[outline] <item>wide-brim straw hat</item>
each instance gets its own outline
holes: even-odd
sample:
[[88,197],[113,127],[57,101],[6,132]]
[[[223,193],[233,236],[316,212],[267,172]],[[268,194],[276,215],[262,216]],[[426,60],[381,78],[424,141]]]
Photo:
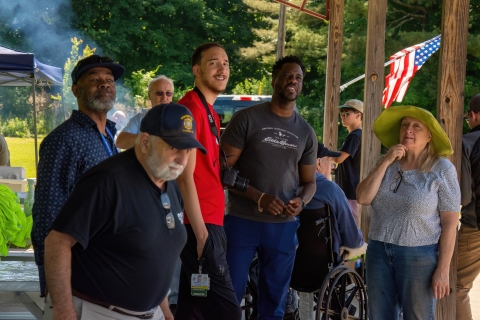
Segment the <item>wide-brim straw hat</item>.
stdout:
[[412,117],[424,123],[428,128],[432,136],[431,143],[436,154],[440,156],[447,156],[454,153],[451,144],[451,143],[447,135],[434,116],[427,110],[413,106],[396,106],[385,109],[375,121],[373,125],[373,131],[376,136],[385,147],[390,147],[400,143],[399,139],[401,122],[404,117]]

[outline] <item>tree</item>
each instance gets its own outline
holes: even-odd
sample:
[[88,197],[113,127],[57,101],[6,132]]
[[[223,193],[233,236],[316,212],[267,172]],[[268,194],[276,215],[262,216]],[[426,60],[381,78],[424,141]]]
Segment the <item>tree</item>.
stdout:
[[234,1],[198,0],[187,1],[179,0],[160,1],[156,0],[135,1],[119,0],[106,0],[101,3],[91,0],[73,0],[72,5],[75,15],[74,24],[94,41],[102,51],[114,56],[117,60],[127,68],[126,78],[130,78],[133,71],[140,70],[154,70],[160,63],[164,73],[175,81],[176,87],[185,87],[193,84],[193,78],[190,61],[194,49],[200,44],[207,41],[217,41],[224,45],[231,61],[232,71],[232,78],[242,71],[237,64],[238,56],[237,50],[253,41],[254,37],[250,27],[255,24],[256,18],[248,13],[243,2]]
[[71,90],[72,83],[71,74],[75,66],[78,61],[95,53],[96,48],[90,48],[87,44],[81,51],[80,47],[84,41],[82,39],[78,39],[75,37],[71,39],[72,45],[70,55],[66,60],[64,65],[63,78],[63,103],[66,109],[70,114],[72,110],[77,110],[77,101],[73,94]]

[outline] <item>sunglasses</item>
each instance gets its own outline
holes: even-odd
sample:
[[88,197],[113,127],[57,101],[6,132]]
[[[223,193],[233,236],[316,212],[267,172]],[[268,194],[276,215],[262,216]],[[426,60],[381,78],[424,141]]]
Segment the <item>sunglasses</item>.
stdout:
[[402,181],[403,177],[403,171],[400,170],[394,177],[395,181],[391,184],[390,189],[391,190],[395,193],[397,193],[397,191]]
[[173,94],[173,92],[168,92],[170,91],[165,92],[161,91],[157,91],[154,93],[158,96],[162,96],[166,95],[167,97],[171,97]]
[[166,221],[166,222],[168,229],[174,229],[175,227],[175,221],[173,213],[171,211],[171,205],[169,197],[167,193],[163,193],[161,194],[161,198],[162,206],[167,210]]
[[467,122],[469,122],[468,115],[470,112],[473,113],[479,113],[476,111],[467,110],[464,114],[463,117]]

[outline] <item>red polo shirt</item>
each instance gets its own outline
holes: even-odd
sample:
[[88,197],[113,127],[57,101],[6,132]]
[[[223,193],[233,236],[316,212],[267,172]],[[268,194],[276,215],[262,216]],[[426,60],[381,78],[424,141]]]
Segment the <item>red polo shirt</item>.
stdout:
[[[178,103],[187,107],[191,112],[195,120],[197,129],[196,134],[197,140],[204,146],[207,151],[206,155],[197,151],[196,164],[194,171],[194,180],[200,204],[201,212],[205,223],[213,224],[223,226],[225,200],[224,191],[220,181],[219,160],[219,147],[217,139],[211,131],[210,124],[208,120],[206,110],[196,92],[190,90]],[[218,116],[210,104],[208,106],[211,113],[214,117],[216,126],[220,134],[220,124]],[[184,218],[185,223],[189,223],[187,215]]]

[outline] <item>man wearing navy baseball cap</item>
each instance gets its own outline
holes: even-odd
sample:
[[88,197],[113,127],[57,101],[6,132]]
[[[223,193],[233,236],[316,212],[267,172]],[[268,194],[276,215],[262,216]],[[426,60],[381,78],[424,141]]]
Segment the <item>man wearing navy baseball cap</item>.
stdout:
[[78,102],[78,110],[73,110],[69,119],[60,125],[45,138],[40,147],[40,157],[37,170],[37,181],[35,193],[36,199],[33,208],[33,218],[32,241],[35,251],[35,260],[38,267],[41,292],[41,296],[45,296],[44,255],[44,241],[57,214],[81,176],[96,164],[117,153],[114,141],[114,137],[116,133],[115,123],[107,119],[107,112],[113,107],[116,96],[115,81],[123,75],[125,68],[108,57],[93,55],[79,60],[71,74],[72,80],[71,89]]
[[337,184],[331,181],[331,176],[332,166],[331,157],[339,157],[341,153],[332,151],[325,147],[322,143],[318,143],[317,155],[316,182],[317,189],[312,199],[305,207],[300,214],[300,226],[297,232],[299,243],[295,259],[294,267],[290,284],[292,287],[313,288],[312,291],[323,284],[316,279],[322,279],[311,275],[317,275],[321,272],[328,273],[326,260],[318,259],[319,255],[318,247],[319,235],[319,229],[315,227],[315,221],[324,217],[324,211],[326,206],[330,207],[333,238],[332,248],[334,253],[334,258],[339,262],[342,251],[347,251],[344,258],[347,259],[360,255],[366,252],[366,245],[363,240],[362,233],[358,228],[353,216],[345,194]]
[[52,225],[52,230],[45,241],[45,267],[49,292],[53,307],[44,310],[53,310],[53,319],[70,319],[81,318],[96,319],[173,319],[168,306],[167,296],[177,259],[186,242],[186,233],[183,223],[183,201],[176,180],[187,164],[189,155],[195,147],[205,154],[205,148],[195,139],[196,125],[191,112],[182,105],[170,103],[152,108],[144,118],[134,147],[112,157],[95,166],[80,179]]

